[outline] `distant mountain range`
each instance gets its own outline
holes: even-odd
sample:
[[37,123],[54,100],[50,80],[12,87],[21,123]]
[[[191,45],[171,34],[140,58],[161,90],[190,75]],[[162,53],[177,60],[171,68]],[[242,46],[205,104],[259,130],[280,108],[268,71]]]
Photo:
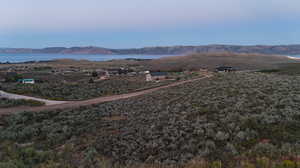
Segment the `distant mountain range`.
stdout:
[[130,54],[159,55],[181,55],[193,53],[206,53],[223,52],[246,53],[274,54],[289,55],[300,55],[300,45],[259,45],[251,46],[229,45],[205,45],[201,46],[178,46],[156,47],[135,48],[131,49],[112,49],[97,47],[73,47],[69,48],[61,47],[52,47],[40,49],[20,48],[0,48],[0,53],[35,53],[56,54],[115,54]]

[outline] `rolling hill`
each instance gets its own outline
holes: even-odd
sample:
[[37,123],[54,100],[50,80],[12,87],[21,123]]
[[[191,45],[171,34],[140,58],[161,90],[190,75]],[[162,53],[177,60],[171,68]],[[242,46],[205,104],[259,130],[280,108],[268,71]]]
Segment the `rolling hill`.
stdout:
[[226,53],[200,53],[198,54],[192,54],[185,56],[176,56],[166,57],[145,62],[145,66],[154,71],[160,70],[161,71],[175,71],[190,70],[202,68],[213,70],[219,66],[231,66],[239,70],[248,70],[267,69],[271,69],[276,68],[282,64],[287,63],[298,63],[299,61],[291,59],[287,57],[282,56],[259,54],[248,54]]
[[295,55],[300,54],[300,45],[278,45],[274,46],[270,45],[255,45],[251,46],[231,45],[204,45],[202,46],[174,46],[152,47],[139,48],[125,49],[113,49],[98,47],[88,46],[90,47],[73,47],[69,48],[63,47],[51,47],[40,49],[18,48],[0,48],[0,53],[49,53],[70,54],[139,54],[162,55],[181,55],[195,53],[208,53],[223,52],[246,53],[274,54],[291,55]]

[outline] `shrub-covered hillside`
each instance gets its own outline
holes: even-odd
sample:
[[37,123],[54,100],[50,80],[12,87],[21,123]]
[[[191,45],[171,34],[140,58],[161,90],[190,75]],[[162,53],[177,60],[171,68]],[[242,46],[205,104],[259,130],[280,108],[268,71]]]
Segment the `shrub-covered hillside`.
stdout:
[[16,83],[3,83],[0,88],[8,92],[13,93],[24,95],[39,97],[54,100],[83,100],[98,97],[104,96],[121,94],[126,93],[133,92],[139,89],[143,89],[160,86],[172,82],[170,81],[165,81],[160,83],[150,82],[146,82],[145,78],[144,76],[130,77],[118,77],[114,77],[108,80],[96,81],[90,80],[90,78],[84,80],[73,82],[64,82],[62,78],[60,81],[54,81],[39,83],[32,85],[27,85]]
[[[212,78],[160,91],[152,94],[129,99],[80,108],[81,109],[34,113],[26,112],[2,118],[0,130],[0,142],[4,142],[0,151],[0,159],[3,164],[12,164],[18,161],[19,164],[44,165],[57,164],[74,166],[104,164],[103,157],[112,159],[115,163],[153,163],[174,164],[185,163],[191,160],[199,158],[216,161],[221,160],[225,167],[231,164],[239,164],[241,159],[246,158],[250,161],[258,157],[266,157],[277,160],[284,158],[291,158],[300,154],[300,77],[290,76],[283,76],[259,73],[231,73],[216,76]],[[20,157],[29,146],[31,151],[37,150],[31,156],[35,158],[33,162],[29,157]],[[5,150],[8,145],[18,141],[18,145]],[[18,152],[22,154],[10,154]]]
[[189,69],[193,69],[206,68],[212,70],[219,66],[231,66],[239,70],[250,70],[265,69],[269,69],[278,68],[279,64],[286,63],[299,63],[299,60],[294,60],[284,56],[269,55],[257,54],[245,54],[229,53],[223,52],[225,53],[221,53],[193,54],[185,56],[178,56],[168,57],[157,59],[152,60],[144,63],[147,68],[147,66],[151,69],[155,70],[174,71]]

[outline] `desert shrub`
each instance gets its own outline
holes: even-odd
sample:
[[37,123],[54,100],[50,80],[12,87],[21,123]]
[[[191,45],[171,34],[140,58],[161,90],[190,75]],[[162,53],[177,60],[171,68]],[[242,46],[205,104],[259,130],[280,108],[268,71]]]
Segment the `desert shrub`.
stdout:
[[94,83],[94,79],[93,81],[92,77],[89,81],[90,85],[92,83]]
[[296,168],[297,166],[295,162],[290,160],[284,160],[276,167],[279,168]]
[[5,77],[5,82],[17,82],[18,80],[23,78],[24,77],[20,74],[16,74],[12,73],[14,74],[7,74]]
[[99,74],[95,71],[92,72],[92,77],[97,77],[98,75]]
[[[34,142],[37,146],[53,150],[65,144],[74,143],[75,148],[71,153],[81,153],[80,162],[92,163],[97,162],[98,156],[104,156],[112,159],[114,163],[123,164],[138,163],[181,164],[196,158],[201,158],[211,161],[222,161],[224,167],[231,167],[225,163],[239,165],[240,161],[234,159],[240,156],[250,159],[242,167],[256,167],[260,164],[272,166],[286,156],[297,156],[300,152],[299,144],[300,134],[299,129],[300,121],[300,99],[297,95],[300,91],[300,77],[296,77],[259,73],[233,73],[220,75],[213,78],[158,91],[147,95],[75,109],[69,109],[36,113],[31,112],[21,113],[2,118],[4,124],[0,131],[0,140],[9,140],[17,142]],[[269,161],[262,159],[267,157]]]
[[273,73],[280,72],[280,70],[278,69],[264,69],[266,70],[261,70],[257,72],[266,73]]
[[51,160],[54,155],[54,154],[48,151],[36,150],[35,148],[31,147],[20,147],[16,145],[14,145],[10,143],[6,143],[5,146],[1,144],[0,149],[1,147],[0,158],[0,167],[7,168],[30,168],[38,165],[48,160]]
[[52,70],[53,68],[50,66],[40,66],[38,67],[34,67],[33,70],[38,71]]
[[222,168],[222,162],[220,161],[215,161],[211,163],[210,168]]

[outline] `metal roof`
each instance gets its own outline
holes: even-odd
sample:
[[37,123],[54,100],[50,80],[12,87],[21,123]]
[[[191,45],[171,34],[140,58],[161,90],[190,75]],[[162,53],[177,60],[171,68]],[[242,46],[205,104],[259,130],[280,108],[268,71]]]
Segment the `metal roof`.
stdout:
[[34,81],[34,79],[19,79],[19,81],[23,81],[27,82]]

